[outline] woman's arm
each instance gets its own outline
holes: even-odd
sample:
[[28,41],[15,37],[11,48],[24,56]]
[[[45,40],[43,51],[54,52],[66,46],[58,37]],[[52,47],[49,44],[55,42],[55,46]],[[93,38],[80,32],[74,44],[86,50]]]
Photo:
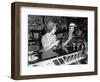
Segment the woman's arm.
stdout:
[[62,42],[62,47],[65,47],[69,42],[72,38],[73,33],[74,29],[74,27],[71,27],[69,30],[69,35],[67,40],[63,43]]

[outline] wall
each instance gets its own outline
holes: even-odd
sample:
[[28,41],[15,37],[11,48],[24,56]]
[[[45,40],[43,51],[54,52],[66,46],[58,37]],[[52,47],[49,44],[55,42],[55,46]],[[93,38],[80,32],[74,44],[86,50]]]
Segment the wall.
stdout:
[[[10,71],[11,67],[10,69],[11,63],[10,59],[11,57],[11,2],[14,2],[15,0],[1,0],[0,5],[0,57],[1,55],[0,60],[0,82],[4,82],[2,81],[9,82],[14,82],[15,80],[10,79]],[[98,16],[98,22],[100,22],[100,0],[16,0],[17,1],[31,2],[44,3],[60,4],[76,5],[80,5],[93,6],[98,6],[98,11],[99,9]],[[81,81],[82,82],[88,81],[86,82],[92,81],[99,82],[100,78],[100,70],[97,76],[93,75],[95,76],[87,76],[71,77],[56,78],[48,79],[42,79],[32,80],[28,80],[30,82],[34,81],[35,82],[47,82],[56,81],[61,82],[59,81],[65,82],[65,81],[69,82],[67,81],[74,82],[72,81],[79,82]],[[100,31],[99,27],[98,30],[98,36],[100,32]],[[98,50],[100,46],[99,46],[100,44],[98,43]],[[22,80],[24,81],[22,82],[27,82],[27,80]],[[100,41],[100,38],[98,38],[98,42]],[[98,57],[99,60],[100,56],[100,54]],[[100,68],[100,63],[98,67]],[[100,60],[98,61],[99,63],[100,61]],[[99,24],[98,27],[100,26]],[[100,53],[99,51],[98,54]]]

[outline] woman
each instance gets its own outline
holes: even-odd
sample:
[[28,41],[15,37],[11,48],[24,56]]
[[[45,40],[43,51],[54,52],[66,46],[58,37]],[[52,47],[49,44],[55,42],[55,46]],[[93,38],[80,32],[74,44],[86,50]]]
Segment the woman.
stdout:
[[59,56],[58,55],[55,51],[54,53],[53,51],[56,45],[57,46],[59,44],[59,40],[58,42],[57,38],[55,34],[56,30],[56,23],[55,23],[51,21],[49,21],[47,25],[47,29],[46,32],[47,32],[44,36],[43,35],[41,40],[42,44],[44,50],[42,55],[42,59],[50,58],[55,56]]

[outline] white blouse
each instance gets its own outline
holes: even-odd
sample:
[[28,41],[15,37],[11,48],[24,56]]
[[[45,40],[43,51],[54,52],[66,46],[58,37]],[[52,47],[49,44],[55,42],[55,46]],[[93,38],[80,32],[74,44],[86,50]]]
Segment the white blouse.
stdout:
[[57,41],[56,35],[54,35],[50,33],[46,33],[42,38],[41,43],[42,41],[42,45],[45,51],[47,51],[53,47],[53,46],[57,45],[59,41]]

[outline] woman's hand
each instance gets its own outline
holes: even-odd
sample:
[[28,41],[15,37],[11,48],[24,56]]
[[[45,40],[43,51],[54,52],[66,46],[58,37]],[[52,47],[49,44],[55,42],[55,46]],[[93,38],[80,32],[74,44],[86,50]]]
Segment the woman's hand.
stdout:
[[53,50],[57,49],[58,43],[59,45],[59,41],[60,40],[56,41],[56,43],[52,48]]

